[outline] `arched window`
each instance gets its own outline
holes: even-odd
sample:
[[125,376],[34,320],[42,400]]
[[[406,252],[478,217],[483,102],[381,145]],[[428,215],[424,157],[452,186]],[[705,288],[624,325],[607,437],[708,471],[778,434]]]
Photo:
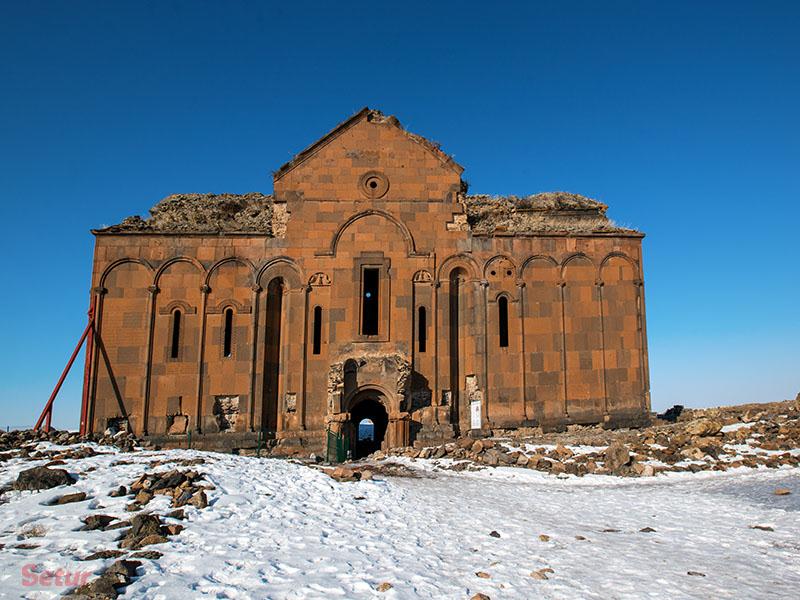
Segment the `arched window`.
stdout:
[[426,352],[427,335],[427,328],[426,307],[420,306],[418,310],[418,350],[421,354]]
[[173,313],[170,357],[174,359],[178,358],[180,345],[181,321],[181,311],[176,309]]
[[498,300],[499,337],[499,347],[508,347],[509,343],[508,312],[508,300],[505,296],[501,296]]
[[233,319],[233,308],[227,308],[224,312],[224,326],[223,349],[223,357],[230,357],[232,354]]
[[313,327],[313,339],[312,343],[313,351],[314,356],[320,354],[321,350],[322,324],[322,309],[319,305],[314,308]]

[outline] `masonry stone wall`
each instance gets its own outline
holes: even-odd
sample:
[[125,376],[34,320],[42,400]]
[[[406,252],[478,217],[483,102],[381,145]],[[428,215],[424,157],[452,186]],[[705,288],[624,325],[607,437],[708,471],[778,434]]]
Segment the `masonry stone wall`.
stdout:
[[[90,360],[89,421],[94,430],[126,425],[138,434],[173,441],[190,433],[212,446],[229,447],[228,439],[243,447],[267,438],[288,451],[321,448],[326,430],[345,431],[350,412],[365,394],[382,403],[389,422],[385,444],[400,445],[443,439],[472,431],[535,425],[558,429],[570,423],[638,424],[646,420],[650,408],[640,233],[628,231],[473,233],[466,222],[460,167],[433,145],[403,130],[394,119],[370,113],[358,114],[275,173],[274,208],[283,220],[276,232],[96,231],[93,289],[97,304],[98,343]],[[379,270],[377,334],[362,333],[363,269]]]

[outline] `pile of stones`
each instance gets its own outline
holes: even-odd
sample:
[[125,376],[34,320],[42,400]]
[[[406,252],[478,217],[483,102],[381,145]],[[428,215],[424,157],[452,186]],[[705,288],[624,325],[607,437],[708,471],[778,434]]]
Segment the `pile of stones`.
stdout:
[[142,475],[127,488],[123,486],[112,492],[113,496],[132,495],[134,500],[126,507],[128,511],[134,512],[142,509],[157,495],[165,495],[171,497],[173,507],[178,508],[188,505],[194,506],[199,509],[205,508],[209,503],[205,491],[214,488],[209,484],[199,484],[204,477],[195,470],[182,471],[177,469],[168,471],[157,473],[146,473]]
[[129,586],[137,570],[142,565],[141,561],[121,559],[114,562],[111,566],[107,567],[99,577],[73,590],[62,598],[70,600],[96,600],[117,598],[119,594],[119,589]]
[[[32,458],[39,458],[43,455],[34,451],[35,446],[41,442],[48,442],[64,446],[88,442],[93,442],[100,445],[114,446],[125,452],[133,451],[139,444],[134,434],[123,431],[106,430],[105,432],[82,436],[77,432],[52,429],[48,432],[42,430],[36,431],[29,429],[0,432],[0,462],[19,456],[28,456]],[[51,451],[55,455],[58,451]]]
[[[636,476],[652,476],[660,472],[724,470],[739,467],[764,467],[800,466],[800,455],[795,450],[800,449],[800,399],[790,402],[684,411],[675,423],[656,421],[652,426],[637,430],[605,430],[599,427],[571,427],[563,433],[518,432],[504,431],[486,439],[461,438],[449,443],[429,448],[402,448],[389,451],[388,455],[427,459],[452,459],[456,462],[443,467],[454,470],[475,469],[485,467],[508,466],[533,469],[554,474]],[[385,458],[386,454],[379,452],[372,455],[373,460]],[[576,452],[575,446],[587,447]]]

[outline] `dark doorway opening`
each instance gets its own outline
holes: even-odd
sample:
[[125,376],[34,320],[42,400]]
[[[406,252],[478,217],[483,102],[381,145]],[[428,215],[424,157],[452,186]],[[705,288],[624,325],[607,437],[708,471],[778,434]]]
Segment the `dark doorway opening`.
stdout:
[[388,421],[388,416],[386,410],[381,402],[373,396],[367,396],[362,400],[358,401],[351,410],[351,418],[355,428],[354,458],[360,458],[368,455],[380,449],[385,437]]

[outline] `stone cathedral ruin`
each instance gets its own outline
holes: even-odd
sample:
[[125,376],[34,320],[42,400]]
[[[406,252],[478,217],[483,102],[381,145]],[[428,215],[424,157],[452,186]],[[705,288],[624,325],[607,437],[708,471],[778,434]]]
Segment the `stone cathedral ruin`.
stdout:
[[[274,194],[172,195],[155,205],[148,219],[133,217],[96,231],[92,289],[96,337],[88,355],[84,407],[86,430],[126,429],[164,446],[181,446],[190,436],[194,447],[224,450],[248,449],[260,444],[278,454],[320,452],[329,432],[349,440],[357,456],[380,447],[432,444],[458,436],[526,426],[561,429],[570,424],[639,425],[648,421],[650,401],[640,232],[616,226],[606,216],[606,205],[579,195],[559,192],[520,197],[469,195],[461,175],[464,169],[434,143],[405,130],[395,118],[365,107],[274,172]],[[358,424],[371,421],[374,428],[371,444],[358,442]]]

